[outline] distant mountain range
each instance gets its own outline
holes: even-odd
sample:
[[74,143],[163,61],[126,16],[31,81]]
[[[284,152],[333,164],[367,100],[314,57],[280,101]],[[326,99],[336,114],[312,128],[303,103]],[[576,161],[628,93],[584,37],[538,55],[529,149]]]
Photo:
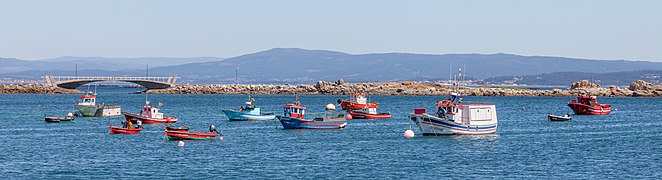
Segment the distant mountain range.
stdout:
[[83,70],[87,69],[94,70],[116,71],[133,70],[144,70],[147,64],[151,67],[156,67],[178,65],[192,63],[223,60],[223,58],[211,57],[178,58],[151,57],[137,58],[114,58],[92,57],[73,57],[67,56],[56,58],[30,61],[11,58],[0,58],[0,74],[6,74],[29,71],[45,72],[52,71],[69,71],[74,72],[77,64],[79,70]]
[[[264,51],[226,59],[209,57],[201,58],[86,58],[67,57],[40,61],[26,61],[14,59],[0,59],[0,77],[37,78],[43,74],[56,75],[73,75],[73,64],[79,63],[79,75],[92,75],[143,76],[146,62],[150,65],[149,76],[161,76],[176,75],[180,77],[179,82],[202,83],[234,83],[236,74],[240,83],[313,83],[319,80],[332,81],[343,79],[348,82],[418,81],[428,81],[447,80],[451,72],[456,73],[461,66],[465,74],[470,78],[483,79],[492,82],[498,82],[508,78],[521,77],[537,77],[541,74],[554,74],[558,72],[578,72],[577,76],[556,76],[560,78],[567,77],[567,81],[577,81],[584,73],[595,74],[625,72],[644,72],[641,70],[662,70],[662,62],[615,60],[596,60],[539,56],[523,56],[508,54],[452,54],[440,55],[393,53],[363,54],[356,55],[332,51],[289,48],[276,48]],[[558,85],[568,85],[559,80],[541,81],[539,83],[562,83]]]

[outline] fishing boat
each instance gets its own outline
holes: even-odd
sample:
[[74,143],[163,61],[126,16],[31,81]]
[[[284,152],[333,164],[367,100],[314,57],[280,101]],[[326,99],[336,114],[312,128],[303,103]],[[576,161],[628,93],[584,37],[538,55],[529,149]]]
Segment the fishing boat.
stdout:
[[274,120],[276,116],[273,112],[261,112],[261,108],[255,107],[254,103],[254,99],[250,96],[249,95],[249,99],[246,103],[246,107],[242,106],[239,110],[222,110],[223,113],[228,117],[230,121],[251,121],[270,120]]
[[44,118],[46,122],[51,123],[56,123],[66,121],[64,122],[72,121],[74,120],[74,116],[71,112],[67,114],[68,115],[64,117],[46,116]]
[[368,101],[364,94],[351,94],[349,99],[344,100],[340,99],[338,99],[338,103],[341,105],[341,109],[344,110],[359,110],[365,108],[377,108],[379,103],[375,102],[370,103],[366,102]]
[[491,104],[462,104],[460,95],[451,92],[449,99],[441,101],[436,103],[436,112],[433,114],[428,114],[424,108],[416,108],[413,113],[410,113],[410,120],[414,122],[425,135],[466,135],[487,134],[496,133],[498,123],[495,105]]
[[320,116],[312,118],[306,119],[305,114],[306,108],[299,103],[298,96],[295,104],[286,104],[283,106],[284,110],[284,114],[281,116],[276,116],[279,120],[284,128],[285,129],[332,129],[343,128],[347,125],[347,121],[343,113],[341,112],[328,111],[324,113],[319,114]]
[[567,121],[571,120],[571,116],[569,114],[563,115],[558,115],[548,114],[548,121]]
[[143,129],[142,124],[141,126],[139,122],[136,127],[132,127],[134,126],[130,124],[123,126],[125,127],[113,126],[112,125],[112,121],[110,124],[110,134],[139,134],[142,129]]
[[348,110],[348,114],[351,115],[352,119],[386,119],[391,118],[391,114],[389,113],[378,113],[376,109],[377,108],[363,108],[365,109],[355,110]]
[[116,116],[120,116],[121,108],[119,105],[99,104],[96,103],[96,91],[93,95],[88,91],[86,95],[80,96],[80,100],[73,106],[77,111],[77,115],[88,117],[101,117]]
[[575,114],[580,115],[604,115],[609,114],[611,110],[611,106],[608,104],[601,104],[597,103],[597,97],[595,96],[583,95],[578,95],[577,100],[573,100],[567,104],[572,109]]
[[166,126],[165,131],[165,139],[168,140],[213,140],[217,134],[222,134],[220,131],[216,130],[215,126],[211,125],[208,133],[204,133],[196,131],[194,132],[190,132],[188,131],[188,127],[182,128],[174,128]]
[[[138,113],[127,112],[123,112],[124,115],[127,120],[133,122],[142,121],[143,123],[147,123],[151,124],[156,123],[173,123],[177,122],[178,118],[179,117],[164,115],[163,113],[159,112],[159,108],[152,106],[149,105],[149,101],[146,101],[145,105],[144,105],[142,110]],[[163,105],[163,103],[159,102],[159,107]]]

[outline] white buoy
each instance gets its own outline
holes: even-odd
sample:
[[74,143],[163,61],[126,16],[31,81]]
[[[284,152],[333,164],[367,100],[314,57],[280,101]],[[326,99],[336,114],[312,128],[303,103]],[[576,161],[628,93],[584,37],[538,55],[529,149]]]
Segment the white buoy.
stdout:
[[407,138],[411,138],[415,137],[415,133],[410,129],[411,130],[406,130],[404,133],[404,137]]
[[331,104],[327,104],[326,106],[326,110],[336,110],[336,109],[335,105],[330,103]]
[[178,144],[179,147],[183,147],[185,144],[185,142],[183,141],[179,141]]

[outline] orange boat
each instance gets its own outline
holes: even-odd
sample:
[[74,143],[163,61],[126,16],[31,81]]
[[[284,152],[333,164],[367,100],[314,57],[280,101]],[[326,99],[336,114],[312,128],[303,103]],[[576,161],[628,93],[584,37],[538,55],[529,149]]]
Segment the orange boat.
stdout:
[[143,128],[140,124],[136,127],[126,127],[112,126],[112,121],[110,124],[110,134],[139,134],[140,132]]
[[341,105],[342,110],[358,110],[366,108],[375,108],[379,107],[377,102],[368,103],[366,98],[365,95],[361,94],[351,94],[349,99],[346,100],[338,99],[338,103],[342,104]]

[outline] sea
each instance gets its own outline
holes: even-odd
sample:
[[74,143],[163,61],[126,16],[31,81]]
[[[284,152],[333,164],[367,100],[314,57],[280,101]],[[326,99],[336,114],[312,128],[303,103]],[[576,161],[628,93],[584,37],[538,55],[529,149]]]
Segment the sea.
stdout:
[[[210,124],[223,131],[223,140],[199,141],[186,141],[183,147],[178,147],[178,141],[165,141],[163,124],[144,124],[144,130],[138,135],[109,135],[109,124],[119,125],[123,117],[93,118],[80,117],[71,122],[45,123],[44,115],[66,116],[81,95],[73,94],[22,94],[0,95],[0,175],[10,179],[148,179],[397,179],[662,179],[662,98],[599,97],[598,102],[611,104],[614,110],[610,115],[589,116],[575,115],[570,122],[547,122],[547,113],[564,114],[571,111],[566,105],[573,97],[464,97],[465,102],[492,103],[496,105],[499,122],[497,133],[486,135],[423,137],[408,117],[414,108],[427,108],[432,111],[435,101],[446,98],[437,96],[369,96],[369,100],[379,102],[379,112],[392,112],[392,119],[372,120],[350,120],[345,129],[325,130],[286,130],[277,121],[230,122],[221,109],[238,109],[248,99],[248,95],[208,95],[130,94],[140,90],[114,87],[99,87],[97,101],[107,104],[120,104],[123,111],[139,112],[147,98],[153,105],[162,102],[161,112],[181,118],[172,126],[190,126],[192,130],[208,131]],[[255,94],[256,105],[266,111],[282,114],[282,104],[295,102],[295,95],[263,95]],[[308,112],[322,111],[326,105],[348,97],[343,95],[299,95],[301,103],[308,108]],[[403,132],[411,128],[417,133],[415,138],[403,138]]]

